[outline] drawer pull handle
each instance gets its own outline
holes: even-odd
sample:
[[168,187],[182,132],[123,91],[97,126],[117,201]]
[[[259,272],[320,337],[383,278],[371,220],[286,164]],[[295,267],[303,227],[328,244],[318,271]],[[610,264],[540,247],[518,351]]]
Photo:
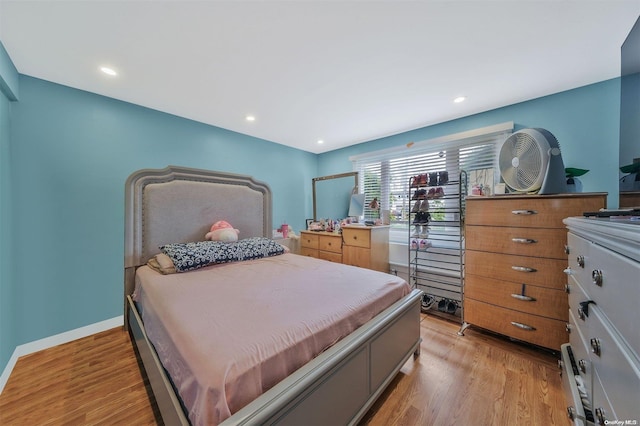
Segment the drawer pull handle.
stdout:
[[515,215],[532,215],[537,214],[537,211],[533,210],[513,210],[511,213]]
[[536,301],[536,299],[532,297],[519,294],[511,294],[511,297],[523,301],[527,301],[531,302]]
[[537,240],[533,239],[525,238],[512,238],[512,242],[522,244],[532,244],[537,243]]
[[570,247],[567,245],[565,245],[564,248],[565,254],[569,255],[571,250],[570,251]]
[[513,321],[511,321],[511,324],[516,327],[524,330],[531,331],[535,331],[536,329],[535,327],[531,326],[521,323]]
[[572,328],[571,324],[567,323],[565,326],[565,328],[566,332],[570,334],[572,329]]
[[531,273],[529,272],[534,272],[538,271],[534,268],[527,267],[521,266],[511,266],[511,269],[515,270],[515,271]]
[[584,268],[585,264],[585,259],[583,255],[578,255],[576,261],[577,259],[577,262],[580,267]]
[[578,312],[580,319],[585,320],[585,317],[589,317],[589,305],[592,304],[596,305],[596,302],[592,300],[586,300],[588,301],[580,302],[579,305]]
[[606,417],[603,408],[599,407],[600,408],[596,408],[595,413],[596,418],[597,418],[599,426],[600,425],[605,425],[606,423]]
[[583,359],[580,359],[578,362],[578,366],[580,370],[582,373],[586,373],[587,361]]
[[575,418],[575,410],[573,406],[568,406],[567,409],[567,414],[569,419],[573,421]]
[[571,286],[569,284],[565,284],[564,288],[565,292],[565,293],[570,294],[571,292]]
[[601,347],[600,340],[596,338],[591,338],[590,341],[590,343],[592,350],[593,353],[598,356],[601,356]]
[[601,270],[594,270],[593,269],[592,274],[593,283],[599,286],[602,286],[603,284],[603,274]]

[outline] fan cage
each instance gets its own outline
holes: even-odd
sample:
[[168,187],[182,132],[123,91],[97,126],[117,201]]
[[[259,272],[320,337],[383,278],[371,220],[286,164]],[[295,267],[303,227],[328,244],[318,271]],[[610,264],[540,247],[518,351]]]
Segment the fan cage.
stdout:
[[548,162],[548,153],[549,147],[548,143],[544,137],[538,139],[528,132],[521,131],[513,134],[505,141],[501,149],[499,157],[499,165],[502,178],[507,186],[514,191],[519,192],[536,192],[541,188],[544,178]]

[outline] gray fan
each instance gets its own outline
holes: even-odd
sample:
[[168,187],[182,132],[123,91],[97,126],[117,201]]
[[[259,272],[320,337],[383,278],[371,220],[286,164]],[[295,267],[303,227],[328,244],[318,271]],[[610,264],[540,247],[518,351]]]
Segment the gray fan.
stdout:
[[513,192],[524,193],[554,194],[567,192],[565,169],[557,139],[549,131],[539,128],[528,128],[515,132],[506,139],[501,148],[499,158],[499,165],[502,178],[506,184]]

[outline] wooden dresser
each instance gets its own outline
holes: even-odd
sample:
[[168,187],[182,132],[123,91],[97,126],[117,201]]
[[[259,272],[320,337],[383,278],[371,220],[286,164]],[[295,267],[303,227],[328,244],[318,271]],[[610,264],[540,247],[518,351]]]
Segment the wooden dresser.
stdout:
[[342,234],[322,232],[301,231],[301,247],[300,254],[331,261],[385,272],[389,272],[389,226],[343,226]]
[[565,217],[581,215],[587,211],[596,211],[606,206],[606,193],[579,193],[551,195],[509,195],[489,197],[468,197],[466,203],[465,236],[466,240],[463,315],[464,322],[461,333],[471,324],[526,342],[559,351],[561,345],[567,342],[568,303],[565,291],[567,280],[563,271],[567,267],[566,252],[567,236],[563,221]]

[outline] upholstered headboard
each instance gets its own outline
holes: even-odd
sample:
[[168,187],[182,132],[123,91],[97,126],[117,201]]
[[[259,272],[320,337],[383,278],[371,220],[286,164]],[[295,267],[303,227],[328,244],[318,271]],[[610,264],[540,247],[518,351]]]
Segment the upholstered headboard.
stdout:
[[267,184],[254,180],[251,176],[171,166],[163,169],[143,169],[131,174],[125,183],[125,297],[133,291],[133,275],[136,267],[143,265],[153,256],[159,252],[159,245],[171,243],[202,241],[212,224],[219,220],[226,220],[240,231],[239,238],[261,236],[270,237],[272,232],[272,201],[270,188]]

